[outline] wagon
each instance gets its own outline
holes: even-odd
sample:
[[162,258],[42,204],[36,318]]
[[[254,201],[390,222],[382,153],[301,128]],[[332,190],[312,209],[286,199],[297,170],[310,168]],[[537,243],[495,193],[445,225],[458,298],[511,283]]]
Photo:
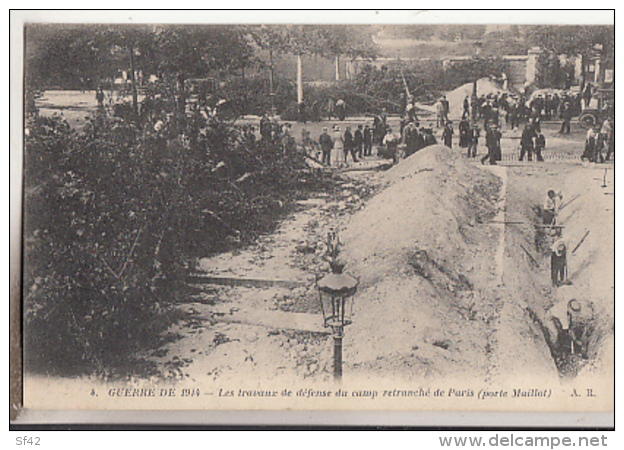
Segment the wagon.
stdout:
[[587,108],[582,111],[578,119],[581,126],[586,129],[600,125],[608,117],[612,117],[614,108],[614,89],[599,89],[594,98],[597,99],[597,103],[593,105],[594,107]]

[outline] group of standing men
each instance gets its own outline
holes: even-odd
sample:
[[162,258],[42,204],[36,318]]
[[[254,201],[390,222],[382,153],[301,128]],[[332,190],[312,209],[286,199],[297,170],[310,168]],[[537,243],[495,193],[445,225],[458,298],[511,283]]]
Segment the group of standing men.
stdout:
[[580,159],[596,163],[603,163],[606,161],[610,160],[612,154],[614,154],[614,136],[612,123],[610,117],[606,117],[602,123],[588,129],[586,137],[584,153]]
[[327,166],[339,166],[346,162],[350,154],[354,163],[363,157],[372,155],[373,139],[373,129],[368,125],[364,126],[360,124],[353,133],[350,126],[347,126],[343,134],[339,126],[334,126],[333,135],[330,135],[327,127],[324,127],[322,133],[319,138],[319,143],[322,153],[322,163]]

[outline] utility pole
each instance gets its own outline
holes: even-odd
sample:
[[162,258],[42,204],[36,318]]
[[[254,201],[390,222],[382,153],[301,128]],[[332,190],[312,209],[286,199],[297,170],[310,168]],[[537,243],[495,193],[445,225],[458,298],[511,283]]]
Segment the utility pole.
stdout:
[[297,55],[297,101],[300,105],[303,101],[303,93],[302,70],[302,59],[301,54]]
[[276,111],[275,108],[275,104],[274,95],[275,97],[274,88],[274,78],[273,55],[273,51],[270,47],[269,51],[270,69],[269,86],[270,84],[270,95],[269,93],[271,105],[271,115],[275,115]]
[[340,71],[339,60],[339,56],[338,53],[335,57],[335,81],[340,81]]
[[130,71],[132,88],[132,103],[133,113],[135,117],[138,117],[138,98],[136,84],[135,68],[134,57],[134,48],[132,44],[130,44]]

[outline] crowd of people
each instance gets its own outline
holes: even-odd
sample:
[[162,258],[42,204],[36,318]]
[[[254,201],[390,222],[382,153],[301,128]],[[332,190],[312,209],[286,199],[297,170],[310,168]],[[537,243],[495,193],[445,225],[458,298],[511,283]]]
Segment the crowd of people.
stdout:
[[[570,122],[581,111],[583,94],[554,93],[536,94],[528,98],[524,94],[494,93],[471,98],[467,96],[463,103],[463,112],[456,131],[453,122],[449,118],[450,104],[444,95],[437,103],[435,126],[421,126],[413,100],[409,95],[402,94],[400,101],[402,114],[399,128],[396,133],[388,124],[385,111],[373,117],[372,124],[362,124],[344,129],[335,124],[332,130],[324,129],[318,143],[322,149],[324,165],[333,166],[346,163],[350,159],[354,162],[373,154],[372,148],[377,148],[376,155],[397,161],[401,157],[408,157],[423,148],[438,142],[436,134],[447,147],[452,148],[457,130],[459,148],[465,149],[467,158],[477,158],[480,138],[488,151],[480,158],[482,164],[488,163],[493,165],[502,160],[501,140],[503,126],[510,131],[521,129],[518,147],[518,160],[543,161],[546,147],[546,138],[542,130],[542,123],[557,118],[561,120],[560,135],[570,134]],[[583,159],[595,162],[603,162],[610,159],[613,154],[614,139],[611,119],[607,118],[598,126],[588,130]]]
[[529,98],[524,94],[494,93],[477,97],[466,96],[463,103],[463,110],[465,115],[470,115],[473,120],[484,120],[484,125],[489,122],[499,124],[504,120],[509,129],[516,129],[528,121],[538,122],[548,120],[561,119],[565,122],[567,121],[566,129],[562,126],[561,133],[569,134],[569,123],[572,118],[579,115],[582,111],[581,94],[561,93],[554,92],[552,93],[539,93]]
[[328,127],[324,127],[318,141],[322,156],[321,161],[323,165],[337,167],[345,165],[350,160],[356,163],[363,158],[375,155],[397,162],[401,155],[408,156],[429,145],[437,143],[434,132],[432,128],[421,127],[415,114],[408,112],[401,122],[397,133],[389,124],[385,110],[372,117],[372,123],[364,123],[351,126],[347,125],[343,128],[338,124],[333,126],[331,133]]
[[[546,139],[541,129],[543,121],[561,119],[560,135],[570,135],[570,121],[590,104],[592,87],[588,84],[584,90],[575,94],[564,92],[538,92],[530,96],[520,93],[500,92],[464,97],[462,116],[456,130],[450,117],[450,101],[443,95],[435,105],[435,128],[430,118],[427,126],[421,124],[414,99],[409,93],[401,94],[399,101],[401,115],[399,125],[394,129],[389,125],[386,109],[359,124],[348,125],[336,124],[331,130],[325,128],[317,141],[303,135],[303,147],[320,149],[320,159],[324,166],[339,166],[351,161],[356,162],[373,154],[397,161],[441,140],[448,147],[452,149],[456,132],[457,142],[468,158],[476,158],[479,152],[478,146],[481,138],[487,152],[479,155],[482,164],[488,163],[493,165],[502,160],[501,140],[503,127],[511,131],[522,128],[518,148],[520,161],[544,160],[543,153],[546,147]],[[148,92],[139,109],[140,118],[154,124],[154,130],[161,134],[167,130],[175,129],[177,134],[181,127],[192,140],[201,138],[199,131],[206,128],[218,113],[219,104],[212,105],[206,100],[187,104],[184,113],[174,100],[152,95]],[[257,126],[246,124],[237,127],[241,139],[250,144],[260,141],[279,145],[285,152],[297,148],[290,124],[264,114]],[[582,159],[592,162],[610,161],[614,153],[614,137],[612,121],[609,116],[587,131]],[[346,104],[343,99],[328,99],[328,119],[336,118],[342,123],[346,117]],[[99,109],[105,108],[105,94],[98,88],[96,98]]]

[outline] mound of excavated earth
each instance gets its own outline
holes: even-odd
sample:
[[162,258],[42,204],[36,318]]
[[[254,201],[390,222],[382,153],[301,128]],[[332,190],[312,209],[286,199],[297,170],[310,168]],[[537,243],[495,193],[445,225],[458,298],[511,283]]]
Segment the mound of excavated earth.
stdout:
[[486,225],[497,213],[501,179],[489,171],[470,164],[446,147],[438,145],[428,147],[403,161],[385,174],[386,187],[352,218],[342,236],[345,244],[342,255],[348,263],[347,271],[361,277],[354,322],[346,331],[345,358],[355,371],[391,372],[410,378],[444,373],[446,377],[467,372],[488,374],[490,325],[497,313],[498,291],[496,255],[500,241],[500,228]]

